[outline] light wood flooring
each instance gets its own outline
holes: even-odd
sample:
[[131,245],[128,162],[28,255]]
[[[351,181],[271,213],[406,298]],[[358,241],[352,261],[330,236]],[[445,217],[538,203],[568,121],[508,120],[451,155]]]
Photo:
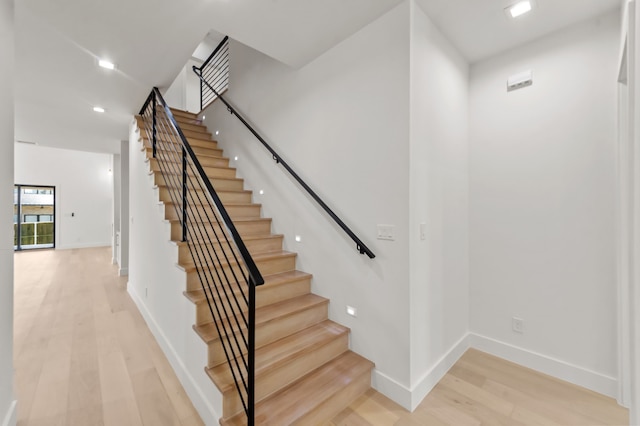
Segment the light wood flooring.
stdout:
[[[126,277],[117,277],[116,268],[110,264],[110,248],[22,252],[15,255],[15,344],[16,394],[18,401],[18,425],[60,425],[79,426],[102,425],[202,425],[201,421],[156,342],[126,291]],[[413,413],[409,413],[377,392],[369,391],[332,420],[331,426],[407,425],[628,425],[628,412],[610,399],[474,350],[469,350]]]

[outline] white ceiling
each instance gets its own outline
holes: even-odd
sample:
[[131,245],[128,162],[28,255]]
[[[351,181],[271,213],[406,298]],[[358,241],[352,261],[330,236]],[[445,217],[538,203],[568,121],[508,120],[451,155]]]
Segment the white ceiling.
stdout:
[[476,62],[546,35],[572,24],[591,18],[620,7],[621,0],[535,0],[535,6],[532,12],[514,19],[507,17],[504,9],[510,5],[517,3],[517,0],[415,0],[470,63]]
[[[167,88],[198,45],[212,29],[225,34],[294,67],[303,66],[404,0],[101,0],[16,0],[16,139],[51,146],[91,151],[118,153],[121,140],[128,138],[128,125],[154,85]],[[536,38],[567,25],[602,13],[619,6],[620,0],[537,0],[538,6],[530,15],[510,22],[502,11],[508,0],[416,0],[471,63]],[[117,64],[118,70],[110,72],[97,67],[97,57],[108,58]],[[94,105],[104,106],[108,112],[99,115],[91,110]]]

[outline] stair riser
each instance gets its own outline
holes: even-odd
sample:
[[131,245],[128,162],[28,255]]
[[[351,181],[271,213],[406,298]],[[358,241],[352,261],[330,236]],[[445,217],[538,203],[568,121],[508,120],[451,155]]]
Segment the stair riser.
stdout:
[[[223,150],[217,148],[213,146],[209,147],[191,146],[192,149],[196,155],[205,155],[219,157],[223,157]],[[181,154],[182,144],[164,144],[162,143],[157,145],[157,151],[167,151],[174,154],[176,153]],[[146,139],[144,147],[146,149],[148,158],[152,157],[153,152],[152,143]],[[161,153],[156,155],[162,155]]]
[[[206,174],[210,178],[236,178],[236,170],[231,168],[219,167],[214,167],[204,166],[203,168]],[[149,159],[150,170],[154,172],[160,172],[161,170],[158,164],[157,160],[152,158],[153,159]],[[193,173],[189,172],[189,175],[193,175]]]
[[[187,137],[190,146],[195,149],[196,148],[219,150],[218,146],[216,141],[210,140],[206,138],[201,138]],[[152,136],[147,134],[145,130],[141,130],[140,136],[142,137],[145,148],[152,148]],[[176,143],[175,139],[171,138],[166,138],[167,142]],[[157,141],[159,137],[157,134]],[[162,135],[159,136],[162,137]]]
[[[250,209],[240,209],[225,207],[232,219],[256,218],[256,219],[260,218],[260,205],[256,205]],[[169,203],[165,205],[165,219],[170,220],[179,220],[179,215],[175,208],[173,204]],[[200,206],[198,207],[194,207],[196,210],[195,217],[199,217],[200,214],[203,218],[206,212],[210,212],[210,207]]]
[[[187,138],[194,138],[202,140],[207,140],[211,139],[211,133],[207,132],[196,131],[183,129],[182,130],[183,135]],[[163,137],[163,135],[170,135],[174,133],[171,129],[168,134],[163,127],[157,127],[156,137]]]
[[[182,153],[179,151],[174,151],[169,147],[165,146],[160,148],[156,155],[157,158],[164,161],[168,161],[172,163],[177,164],[182,168]],[[201,166],[216,167],[229,167],[229,159],[221,157],[210,157],[206,155],[197,155]],[[147,158],[153,158],[153,148],[145,148],[147,152]],[[217,150],[211,150],[216,156]]]
[[[314,409],[292,424],[297,426],[316,425],[323,424],[329,421],[341,412],[364,393],[371,387],[371,372],[369,371],[361,375],[346,386],[340,391],[336,393]],[[261,424],[261,419],[256,418],[256,424]]]
[[[288,256],[286,257],[278,257],[273,259],[261,260],[256,261],[256,265],[262,275],[268,275],[295,270],[295,256]],[[187,291],[201,290],[202,288],[198,272],[195,270],[187,273]],[[222,271],[226,273],[228,277],[232,277],[232,268],[238,278],[242,276],[242,269],[236,265],[232,267],[226,266],[222,267]]]
[[[310,293],[310,279],[308,280],[293,281],[291,282],[273,286],[265,285],[256,288],[256,298],[257,308],[261,308],[270,304],[279,302],[300,296]],[[196,325],[203,325],[212,322],[211,313],[207,302],[205,301],[196,305]],[[230,307],[228,302],[225,301],[224,305],[227,309]],[[237,295],[239,301],[241,296]]]
[[[270,221],[264,220],[258,221],[238,221],[234,223],[241,237],[255,235],[260,235],[269,234],[271,225]],[[226,231],[218,225],[201,224],[195,224],[198,229],[193,229],[192,238],[193,240],[205,242],[201,239],[209,237],[213,243],[213,241],[217,241],[215,237],[217,234],[220,239]],[[172,222],[171,231],[171,240],[178,241],[182,240],[182,225],[178,222]]]
[[[328,301],[281,318],[278,318],[263,324],[259,324],[256,328],[256,347],[261,347],[282,338],[311,326],[327,319],[328,313]],[[208,344],[208,367],[213,367],[227,361],[220,341],[217,339]]]
[[[348,350],[348,335],[345,333],[313,351],[301,355],[284,364],[271,369],[266,374],[262,374],[256,378],[255,399],[257,403],[266,397],[298,379]],[[234,386],[233,390],[223,393],[223,418],[228,418],[242,411],[243,407],[238,393]]]
[[175,109],[171,108],[171,111],[174,116],[177,120],[178,118],[195,120],[197,119],[197,115],[193,113],[185,111]]
[[180,127],[183,131],[186,130],[197,132],[205,133],[209,133],[204,125],[198,124],[192,123],[194,122],[189,123],[189,120],[181,120],[183,119],[178,120],[176,119],[177,122]]
[[[277,251],[282,250],[282,237],[266,237],[262,239],[245,239],[243,240],[247,248],[252,255],[256,253],[268,251]],[[184,245],[179,247],[179,263],[186,263],[191,262],[191,254],[188,246]],[[221,250],[221,246],[217,242],[207,246],[201,248],[205,250],[214,250],[218,251]],[[227,255],[231,255],[232,249],[225,244],[223,246],[224,251]]]
[[[240,179],[224,179],[214,178],[209,180],[216,191],[244,191],[244,181]],[[175,175],[170,175],[169,177],[165,177],[162,173],[156,173],[154,177],[154,181],[156,185],[161,186],[166,186],[168,182],[169,186],[170,185],[181,181],[181,176]]]
[[[226,203],[251,203],[252,201],[250,192],[225,192],[221,191],[217,193],[223,204]],[[194,191],[190,191],[192,195],[187,195],[187,202],[205,202],[208,196],[202,190],[198,190]],[[159,187],[159,200],[165,202],[173,202],[169,189],[166,187]],[[178,193],[178,197],[182,195]]]

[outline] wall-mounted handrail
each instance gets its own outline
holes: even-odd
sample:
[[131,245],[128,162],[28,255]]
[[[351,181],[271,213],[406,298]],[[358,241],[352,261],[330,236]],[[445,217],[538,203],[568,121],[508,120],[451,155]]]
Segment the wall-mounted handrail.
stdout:
[[148,138],[152,144],[152,157],[160,169],[162,180],[180,223],[181,240],[187,244],[198,277],[219,339],[248,420],[248,425],[254,425],[255,385],[255,288],[265,282],[217,193],[170,109],[158,89],[154,87],[140,112]]
[[282,158],[265,140],[229,102],[209,84],[203,76],[201,71],[198,67],[194,66],[192,68],[195,74],[200,78],[201,82],[207,86],[225,105],[230,113],[238,118],[245,126],[261,143],[270,153],[277,164],[281,164],[284,168],[307,192],[325,211],[340,227],[356,244],[357,249],[361,254],[365,254],[372,259],[376,256],[361,240],[333,211],[311,188]]

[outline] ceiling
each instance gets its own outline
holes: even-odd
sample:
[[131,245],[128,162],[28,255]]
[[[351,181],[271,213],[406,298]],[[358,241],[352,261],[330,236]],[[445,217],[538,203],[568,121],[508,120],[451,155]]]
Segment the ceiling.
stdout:
[[546,35],[572,24],[591,18],[620,7],[621,0],[536,0],[532,12],[514,19],[508,18],[503,9],[517,2],[517,0],[415,0],[445,35],[459,50],[470,63],[476,62]]
[[[16,83],[15,92],[16,140],[72,149],[100,152],[118,153],[121,140],[128,139],[128,125],[153,86],[167,88],[202,40],[210,34],[224,33],[293,67],[303,66],[404,0],[127,0],[20,0],[15,2],[16,18]],[[621,0],[538,0],[535,12],[516,20],[508,20],[502,12],[509,0],[416,0],[421,7],[470,62],[485,58],[568,25],[618,7]],[[117,71],[107,71],[96,66],[98,57],[109,59],[117,65]],[[101,115],[92,111],[92,106],[103,106],[107,111]]]

